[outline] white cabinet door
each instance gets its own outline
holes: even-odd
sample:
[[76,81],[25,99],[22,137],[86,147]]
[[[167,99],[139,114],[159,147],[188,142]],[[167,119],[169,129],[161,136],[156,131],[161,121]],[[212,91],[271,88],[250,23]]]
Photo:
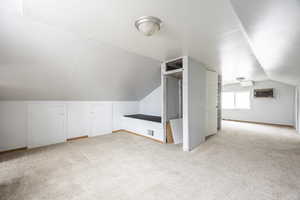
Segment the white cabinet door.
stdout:
[[90,116],[89,103],[76,102],[74,103],[70,103],[69,102],[67,112],[68,110],[67,125],[67,138],[74,138],[82,136],[86,136],[89,135],[90,131]]
[[28,107],[28,145],[30,148],[63,142],[66,140],[65,124],[66,120],[66,108],[64,104],[45,104],[39,103],[41,104],[30,104]]
[[217,103],[218,83],[218,76],[216,72],[207,71],[206,75],[207,79],[207,97],[206,120],[207,136],[210,135],[217,133]]
[[100,135],[107,134],[112,132],[113,126],[112,103],[93,103],[95,104],[91,104],[90,108],[91,120],[91,136],[95,136]]

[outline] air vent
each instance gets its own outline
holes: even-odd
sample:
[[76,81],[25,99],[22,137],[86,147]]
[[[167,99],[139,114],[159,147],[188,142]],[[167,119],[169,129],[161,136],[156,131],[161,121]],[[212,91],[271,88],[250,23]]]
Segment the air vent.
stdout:
[[147,130],[147,134],[150,136],[154,136],[154,131],[152,130]]

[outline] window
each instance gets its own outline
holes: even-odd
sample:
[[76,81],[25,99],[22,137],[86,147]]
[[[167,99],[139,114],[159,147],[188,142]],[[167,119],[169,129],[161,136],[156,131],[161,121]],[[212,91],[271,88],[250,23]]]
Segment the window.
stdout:
[[225,109],[250,109],[250,92],[248,91],[245,91],[241,92],[223,92],[222,95],[222,108]]
[[232,92],[223,92],[222,99],[222,108],[225,109],[233,109],[234,107],[234,101],[235,103],[234,97],[234,93]]
[[235,94],[235,108],[240,109],[250,109],[250,96],[249,92],[238,92],[236,93]]

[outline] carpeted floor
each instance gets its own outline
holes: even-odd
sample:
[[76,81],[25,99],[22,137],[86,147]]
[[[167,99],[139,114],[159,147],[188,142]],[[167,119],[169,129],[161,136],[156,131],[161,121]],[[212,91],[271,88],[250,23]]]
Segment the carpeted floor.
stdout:
[[75,141],[31,150],[0,155],[0,199],[19,200],[56,200],[60,199],[73,200],[169,200],[190,200],[194,199],[203,200],[300,200],[300,137],[293,129],[233,122],[224,122],[222,132],[215,136],[209,138],[207,142],[192,152],[182,152],[180,145],[163,145],[141,137],[124,133],[118,133]]

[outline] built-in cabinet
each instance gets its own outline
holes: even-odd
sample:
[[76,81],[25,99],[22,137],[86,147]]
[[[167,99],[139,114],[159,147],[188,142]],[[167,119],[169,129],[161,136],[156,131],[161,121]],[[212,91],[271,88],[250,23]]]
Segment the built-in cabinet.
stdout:
[[29,104],[28,107],[28,140],[27,138],[29,148],[41,146],[62,142],[66,141],[66,104],[43,104],[37,103],[39,104]]
[[124,129],[122,121],[123,115],[137,113],[139,109],[139,103],[134,101],[130,102],[60,102],[32,102],[20,101],[18,102],[0,102],[0,151],[27,147],[31,148],[63,142],[71,138],[75,138],[83,136],[96,136],[111,133],[113,130]]
[[90,111],[91,121],[90,119],[91,127],[90,136],[94,136],[106,134],[111,133],[113,129],[113,104],[111,103],[96,103],[90,105]]
[[73,138],[90,135],[90,118],[91,118],[89,109],[90,105],[87,103],[82,103],[78,102],[80,103],[71,103],[67,104],[67,138]]
[[33,147],[42,146],[66,141],[66,139],[84,136],[96,136],[111,133],[113,129],[113,103],[73,103],[67,104],[45,103],[38,103],[34,104],[28,104],[28,146]]

